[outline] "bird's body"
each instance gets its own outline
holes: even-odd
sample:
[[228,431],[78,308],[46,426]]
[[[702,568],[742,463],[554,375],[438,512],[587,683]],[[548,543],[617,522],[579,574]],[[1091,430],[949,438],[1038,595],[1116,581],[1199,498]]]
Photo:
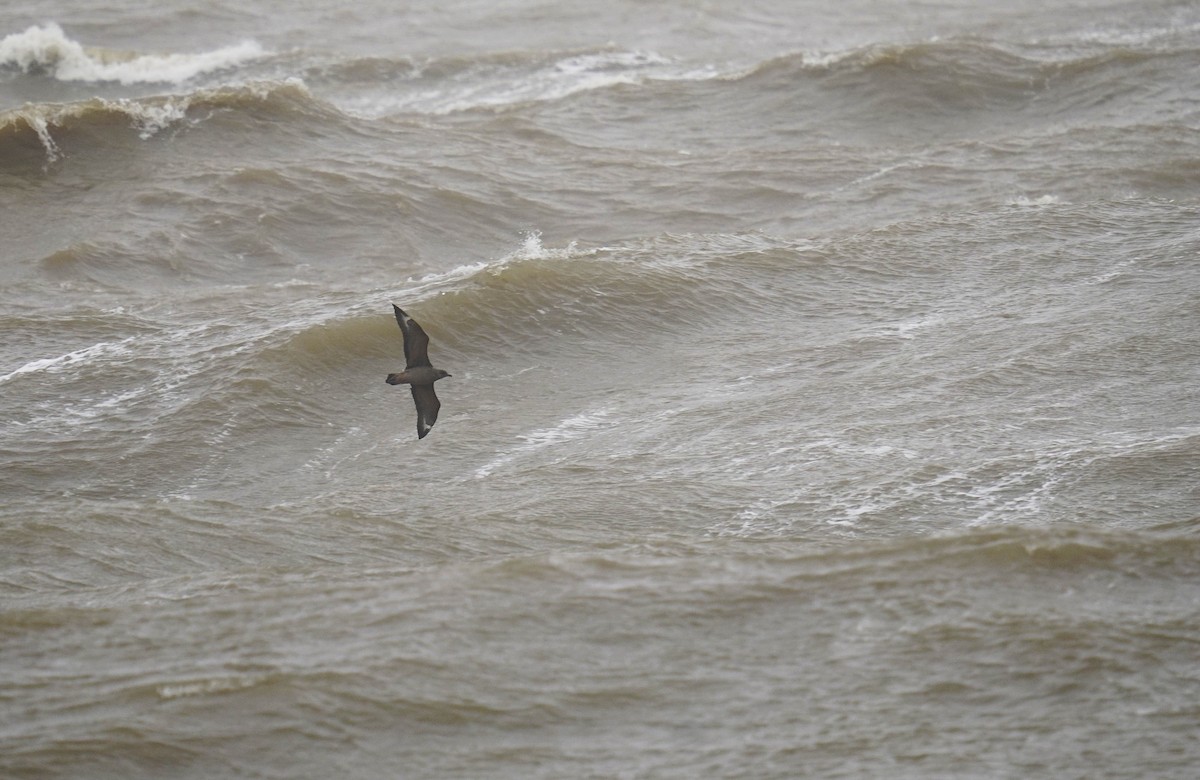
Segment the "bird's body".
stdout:
[[396,319],[404,337],[404,349],[406,360],[406,369],[402,372],[388,374],[387,384],[409,384],[417,411],[417,422],[418,438],[424,438],[435,423],[441,405],[434,391],[434,382],[451,375],[444,370],[433,368],[428,357],[429,338],[418,323],[397,306],[393,304]]
[[449,375],[444,371],[430,367],[420,366],[409,368],[402,372],[389,374],[386,381],[391,384],[430,385],[439,379]]

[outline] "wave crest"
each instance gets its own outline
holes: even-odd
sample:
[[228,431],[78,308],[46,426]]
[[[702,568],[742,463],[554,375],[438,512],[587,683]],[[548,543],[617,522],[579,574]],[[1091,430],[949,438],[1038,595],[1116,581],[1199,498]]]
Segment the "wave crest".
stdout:
[[264,56],[266,52],[256,41],[249,40],[210,51],[195,53],[144,54],[86,47],[66,35],[58,24],[51,22],[44,26],[33,26],[22,32],[9,35],[0,40],[0,65],[17,68],[27,73],[45,73],[61,81],[88,82],[115,82],[123,85],[165,83],[178,85],[210,72],[227,69]]

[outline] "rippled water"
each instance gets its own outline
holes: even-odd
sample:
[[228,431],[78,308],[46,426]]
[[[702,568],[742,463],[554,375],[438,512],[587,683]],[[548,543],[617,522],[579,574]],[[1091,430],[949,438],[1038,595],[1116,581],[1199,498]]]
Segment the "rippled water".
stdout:
[[[1200,12],[1188,4],[1020,3],[984,10],[976,5],[603,3],[282,4],[63,2],[0,12],[0,236],[0,775],[16,777],[983,777],[1192,778],[1200,707],[1200,417],[1200,199]],[[434,430],[418,442],[410,394],[382,380],[404,363],[393,300],[428,330],[443,408]]]

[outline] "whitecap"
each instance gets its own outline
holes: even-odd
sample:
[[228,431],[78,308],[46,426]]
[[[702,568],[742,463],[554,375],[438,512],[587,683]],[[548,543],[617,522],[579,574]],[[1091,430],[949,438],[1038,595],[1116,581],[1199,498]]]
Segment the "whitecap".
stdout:
[[0,65],[14,66],[28,72],[43,71],[62,81],[93,82],[116,82],[124,85],[159,83],[181,84],[203,74],[237,66],[244,62],[262,57],[266,53],[256,41],[249,40],[210,51],[195,53],[139,54],[88,48],[66,35],[58,24],[51,22],[44,26],[33,26],[22,32],[9,35],[0,40]]

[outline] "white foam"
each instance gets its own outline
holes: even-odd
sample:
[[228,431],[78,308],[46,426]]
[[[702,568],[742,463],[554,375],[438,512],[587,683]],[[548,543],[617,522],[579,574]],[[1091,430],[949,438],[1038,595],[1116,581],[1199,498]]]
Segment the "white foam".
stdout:
[[1200,23],[1181,24],[1170,23],[1164,26],[1153,26],[1142,28],[1135,26],[1115,28],[1089,28],[1047,37],[1042,43],[1054,46],[1070,47],[1080,43],[1114,47],[1137,47],[1158,44],[1165,40],[1187,40],[1200,29]]
[[578,253],[576,241],[572,241],[564,247],[547,249],[543,244],[541,238],[543,234],[539,231],[533,230],[525,233],[520,249],[506,257],[503,262],[510,260],[532,260],[569,259]]
[[411,279],[397,295],[407,298],[415,297],[459,283],[481,274],[500,274],[515,262],[535,260],[565,260],[582,255],[589,256],[610,250],[606,248],[579,250],[575,241],[570,242],[563,248],[546,248],[542,243],[540,231],[523,232],[521,247],[495,260],[464,264],[445,272],[432,273],[415,280]]
[[21,375],[40,372],[56,372],[73,365],[91,360],[104,354],[123,351],[125,344],[132,339],[127,339],[117,343],[103,342],[59,356],[31,361],[0,377],[1,384]]
[[652,52],[624,52],[616,51],[585,54],[568,57],[555,63],[555,69],[561,72],[574,74],[624,70],[643,67],[669,65],[671,60]]
[[191,100],[186,97],[178,98],[172,97],[160,102],[150,102],[122,99],[114,102],[100,101],[105,105],[116,109],[129,116],[141,139],[147,140],[163,130],[186,119]]
[[833,51],[821,51],[801,52],[801,58],[804,65],[809,67],[826,69],[834,67],[851,58],[859,51],[853,48]]
[[491,84],[482,92],[472,91],[451,98],[436,109],[436,114],[478,108],[493,108],[529,102],[554,101],[582,92],[622,85],[638,83],[656,74],[660,77],[668,77],[669,71],[663,68],[670,63],[666,59],[651,53],[627,52],[606,52],[567,57],[522,78],[514,79],[505,84]]
[[907,320],[886,324],[869,332],[869,336],[884,338],[897,338],[903,340],[915,339],[919,332],[943,324],[946,320],[946,316],[939,314],[928,314],[918,316]]
[[420,298],[437,291],[439,294],[446,291],[442,288],[453,287],[459,282],[467,280],[484,271],[489,267],[487,262],[477,262],[457,266],[449,271],[430,273],[418,279],[409,278],[404,287],[391,294],[391,298],[404,299]]
[[719,77],[716,69],[710,66],[697,67],[680,65],[670,59],[652,52],[628,51],[606,51],[567,56],[551,62],[530,65],[484,64],[472,69],[463,77],[452,77],[433,86],[395,93],[361,95],[350,99],[338,98],[339,109],[371,119],[406,111],[439,115],[479,109],[500,109],[527,103],[555,101],[579,93],[628,84],[640,84],[652,81],[697,81]]
[[1059,197],[1051,194],[1047,194],[1034,198],[1022,195],[1008,200],[1005,205],[1023,207],[1036,207],[1054,205],[1058,205],[1061,201]]
[[540,429],[528,434],[519,436],[525,443],[522,448],[526,450],[539,449],[564,442],[578,437],[590,431],[599,429],[604,426],[604,421],[610,414],[609,409],[601,409],[593,412],[587,412],[567,418],[552,428]]
[[45,70],[60,81],[117,82],[125,85],[156,83],[180,84],[208,72],[234,67],[244,62],[262,57],[266,53],[256,41],[248,40],[212,51],[188,54],[134,55],[87,48],[67,36],[57,24],[50,23],[44,26],[33,26],[22,32],[9,35],[0,40],[0,65],[14,65],[25,71]]
[[160,698],[168,700],[177,698],[238,691],[255,686],[264,679],[260,676],[235,676],[226,678],[207,679],[180,683],[158,685],[156,690]]
[[22,112],[21,115],[35,132],[46,151],[48,161],[52,163],[57,161],[61,156],[60,150],[50,134],[47,119],[32,112]]
[[924,163],[918,160],[904,160],[899,162],[884,166],[870,173],[859,177],[852,181],[848,184],[838,188],[837,191],[843,191],[850,188],[862,185],[886,176],[895,171],[910,168],[918,167]]
[[556,425],[519,436],[524,443],[494,459],[476,470],[475,478],[485,478],[498,468],[507,464],[517,458],[545,448],[561,444],[605,427],[612,423],[605,422],[612,412],[605,408],[578,414],[563,420]]

